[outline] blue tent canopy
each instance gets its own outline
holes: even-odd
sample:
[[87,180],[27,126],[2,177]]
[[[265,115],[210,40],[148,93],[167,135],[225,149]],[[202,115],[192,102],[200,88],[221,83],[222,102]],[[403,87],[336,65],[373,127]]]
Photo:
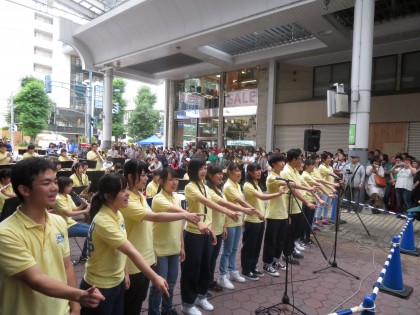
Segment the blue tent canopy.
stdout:
[[152,144],[157,145],[163,145],[163,140],[158,137],[154,135],[150,137],[143,140],[138,141],[137,144],[140,145],[148,145]]

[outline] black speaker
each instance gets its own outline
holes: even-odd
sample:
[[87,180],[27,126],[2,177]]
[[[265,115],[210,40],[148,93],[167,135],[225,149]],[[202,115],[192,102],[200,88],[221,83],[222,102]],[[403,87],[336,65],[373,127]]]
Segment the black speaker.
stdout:
[[320,145],[321,130],[309,129],[305,129],[304,134],[304,151],[315,152],[319,151]]

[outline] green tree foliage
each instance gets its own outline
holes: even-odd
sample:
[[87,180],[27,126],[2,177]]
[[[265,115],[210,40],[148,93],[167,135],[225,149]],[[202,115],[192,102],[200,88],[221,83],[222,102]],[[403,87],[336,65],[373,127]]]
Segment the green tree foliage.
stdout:
[[156,94],[152,93],[150,88],[146,86],[141,86],[138,91],[136,96],[134,100],[136,107],[131,114],[128,125],[128,130],[130,138],[131,136],[136,141],[144,139],[151,136],[156,133],[159,127],[159,119],[160,115],[158,110],[154,109],[154,105],[156,104],[157,100]]
[[43,82],[31,76],[28,76],[21,79],[21,89],[18,94],[14,98],[14,108],[15,122],[19,123],[18,128],[24,132],[24,134],[31,137],[31,142],[34,142],[36,135],[46,129],[51,111],[51,101],[45,92]]
[[126,82],[121,78],[116,77],[113,81],[113,97],[112,104],[118,104],[119,109],[118,113],[113,113],[112,118],[112,134],[115,138],[116,142],[118,142],[118,138],[121,138],[124,134],[126,130],[124,123],[124,114],[127,103],[123,98],[123,93],[125,92]]

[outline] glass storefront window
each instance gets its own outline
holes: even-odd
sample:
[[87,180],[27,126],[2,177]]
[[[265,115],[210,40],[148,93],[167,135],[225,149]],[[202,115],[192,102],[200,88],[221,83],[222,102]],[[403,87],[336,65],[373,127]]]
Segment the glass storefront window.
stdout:
[[184,119],[186,120],[181,120],[175,121],[174,134],[174,140],[175,146],[179,146],[185,148],[187,144],[191,142],[195,142],[197,134],[197,119]]
[[217,118],[201,118],[203,119],[199,119],[198,128],[198,137],[203,138],[217,137],[219,121]]
[[244,116],[226,117],[224,121],[224,125],[225,141],[227,145],[242,146],[248,146],[250,145],[255,146],[256,130],[256,115],[250,116]]
[[248,89],[254,89],[258,87],[259,72],[259,68],[249,68],[247,69],[243,69],[238,71],[234,71],[226,73],[226,81],[225,79],[227,89],[226,92],[237,90]]

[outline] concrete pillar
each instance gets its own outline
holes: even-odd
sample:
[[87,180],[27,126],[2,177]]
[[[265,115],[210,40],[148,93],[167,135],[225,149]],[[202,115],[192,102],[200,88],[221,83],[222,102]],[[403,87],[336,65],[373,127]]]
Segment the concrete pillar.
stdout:
[[225,77],[226,73],[221,73],[220,78],[219,100],[218,117],[219,121],[218,128],[218,139],[217,141],[219,149],[223,144],[224,146],[224,118],[223,111],[225,103]]
[[101,147],[102,149],[111,147],[112,127],[112,102],[113,88],[112,84],[113,80],[113,68],[109,68],[105,70],[104,77],[104,93],[103,116],[103,129]]
[[274,119],[273,121],[275,112],[274,111],[275,98],[276,82],[276,72],[277,64],[276,60],[270,60],[269,64],[268,75],[268,86],[267,105],[266,124],[267,132],[265,150],[268,152],[273,150]]
[[373,41],[374,17],[374,1],[368,0],[356,0],[354,14],[353,45],[352,60],[351,91],[352,89],[351,102],[350,129],[350,134],[354,134],[354,143],[349,142],[349,155],[359,154],[361,164],[366,165],[368,152],[369,128],[370,112],[371,90],[372,57]]
[[174,97],[175,95],[174,88],[174,81],[166,80],[165,83],[165,103],[166,101],[164,112],[164,133],[165,131],[164,140],[164,145],[169,148],[174,146],[174,127],[175,129],[174,118],[175,101]]

